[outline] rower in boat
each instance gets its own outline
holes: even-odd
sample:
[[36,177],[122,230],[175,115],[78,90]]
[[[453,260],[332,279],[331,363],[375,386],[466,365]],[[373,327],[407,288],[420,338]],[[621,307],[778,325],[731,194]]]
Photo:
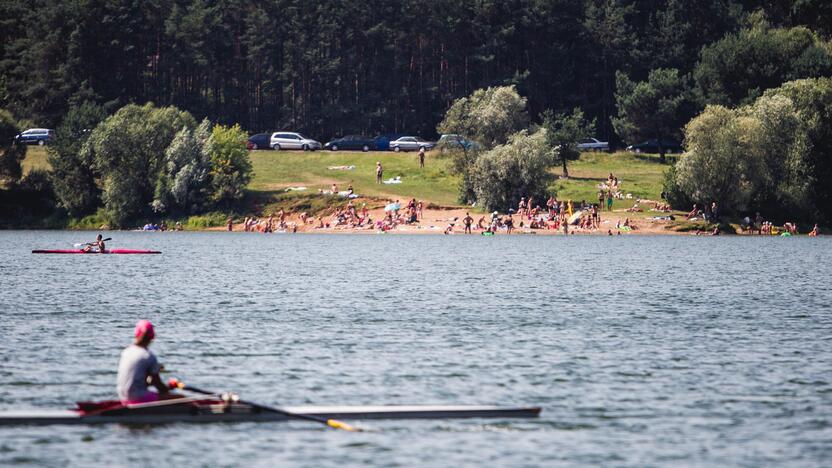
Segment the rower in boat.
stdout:
[[[122,351],[118,368],[117,385],[117,391],[120,400],[124,405],[150,402],[167,399],[181,398],[181,395],[170,393],[168,386],[162,381],[159,375],[161,367],[154,353],[149,350],[149,346],[155,337],[154,327],[149,320],[140,320],[136,325],[134,333],[134,342]],[[148,381],[157,391],[149,390]]]
[[85,252],[91,252],[94,247],[97,248],[97,252],[101,253],[105,253],[105,243],[101,234],[99,234],[95,240],[97,241],[86,244],[82,250]]

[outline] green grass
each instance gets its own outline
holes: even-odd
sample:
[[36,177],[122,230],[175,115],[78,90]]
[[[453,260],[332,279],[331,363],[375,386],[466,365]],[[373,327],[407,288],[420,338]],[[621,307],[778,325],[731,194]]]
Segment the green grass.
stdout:
[[[196,230],[226,225],[227,216],[226,214],[218,212],[213,212],[203,215],[198,215],[190,216],[183,224],[185,229]],[[171,227],[175,225],[176,220],[165,221]]]
[[[606,181],[611,172],[618,178],[623,194],[632,193],[633,199],[614,200],[613,209],[630,208],[638,197],[654,200],[660,200],[664,173],[670,166],[670,162],[661,165],[657,155],[639,155],[623,152],[618,153],[583,153],[580,159],[568,162],[569,179],[558,179],[551,188],[556,191],[558,199],[584,200],[597,203],[598,184]],[[554,173],[560,175],[562,171],[560,167],[555,167]]]
[[[457,205],[459,179],[448,172],[449,159],[437,158],[435,152],[428,153],[424,170],[420,169],[416,153],[373,152],[367,153],[318,151],[314,152],[257,150],[250,152],[255,174],[249,189],[258,192],[277,192],[292,186],[305,186],[309,189],[299,194],[316,193],[319,188],[329,190],[332,184],[336,183],[339,190],[346,190],[349,183],[358,195],[385,198],[403,198],[412,197],[444,205]],[[382,162],[385,180],[400,176],[402,184],[375,184],[375,170],[377,160]],[[329,170],[329,166],[346,166],[355,165],[354,170]]]
[[36,169],[49,170],[50,166],[47,160],[47,152],[45,146],[40,146],[32,145],[27,147],[26,156],[22,164],[23,174],[28,174],[31,170]]
[[[320,151],[315,152],[258,150],[250,152],[255,175],[249,187],[249,197],[233,212],[258,214],[275,213],[281,208],[290,211],[316,213],[343,203],[343,198],[318,196],[318,189],[329,190],[333,182],[343,191],[351,183],[356,193],[369,199],[368,205],[384,204],[384,199],[395,198],[403,199],[412,197],[441,206],[457,206],[459,177],[449,174],[450,159],[438,157],[437,151],[428,153],[425,169],[419,169],[417,153]],[[632,193],[633,199],[615,200],[613,209],[629,209],[638,197],[659,200],[662,189],[663,174],[671,165],[659,163],[657,155],[640,155],[623,153],[583,153],[581,158],[568,164],[570,179],[557,179],[550,188],[561,199],[597,201],[598,185],[612,173],[620,179],[623,193]],[[34,168],[48,169],[45,148],[33,146],[29,148],[23,164],[25,173]],[[384,168],[384,179],[401,176],[402,184],[375,184],[375,161],[381,161]],[[328,166],[346,166],[355,165],[355,170],[329,170]],[[218,217],[209,221],[205,219],[194,220],[195,224],[216,224]],[[285,192],[286,187],[307,186],[305,191]],[[631,217],[652,216],[656,214],[648,211],[642,214],[632,214]],[[101,219],[88,219],[83,225],[98,223]],[[560,166],[552,168],[553,174],[560,175]]]

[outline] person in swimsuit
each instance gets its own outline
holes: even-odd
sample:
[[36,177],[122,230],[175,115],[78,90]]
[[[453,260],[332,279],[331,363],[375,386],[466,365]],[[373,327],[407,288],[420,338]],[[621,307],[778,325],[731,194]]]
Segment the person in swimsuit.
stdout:
[[99,234],[94,242],[87,244],[82,250],[85,252],[90,252],[93,248],[97,248],[96,252],[101,253],[105,253],[105,243],[101,234]]
[[377,185],[382,183],[383,174],[383,170],[382,165],[380,161],[377,162],[376,171],[376,181]]
[[421,147],[419,151],[419,158],[420,168],[424,168],[425,158],[425,148],[423,147]]
[[513,218],[511,214],[509,212],[507,219],[504,220],[504,223],[507,228],[507,234],[511,234],[513,227]]
[[[117,383],[117,389],[119,400],[124,404],[146,403],[162,399],[181,398],[181,395],[171,394],[168,388],[162,381],[159,374],[162,367],[155,356],[148,348],[155,336],[154,328],[151,322],[147,320],[141,320],[135,325],[134,336],[134,342],[122,351],[118,368]],[[156,392],[150,390],[149,385],[156,388]]]
[[474,220],[473,219],[468,212],[466,212],[466,216],[463,220],[464,228],[464,233],[467,234],[472,234],[472,224]]

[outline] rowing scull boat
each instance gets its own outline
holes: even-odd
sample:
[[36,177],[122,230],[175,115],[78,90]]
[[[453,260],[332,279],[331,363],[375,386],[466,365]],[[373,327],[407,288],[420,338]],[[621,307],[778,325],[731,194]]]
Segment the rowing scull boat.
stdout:
[[[214,404],[195,404],[142,408],[140,404],[114,411],[88,414],[79,410],[51,411],[28,411],[0,412],[0,426],[17,425],[78,425],[118,423],[123,424],[145,424],[237,422],[281,422],[294,419],[279,413],[259,411],[247,405],[218,403]],[[327,419],[367,420],[374,419],[449,419],[472,418],[535,418],[542,410],[538,407],[459,406],[424,406],[298,406],[282,407],[288,412],[315,416]]]

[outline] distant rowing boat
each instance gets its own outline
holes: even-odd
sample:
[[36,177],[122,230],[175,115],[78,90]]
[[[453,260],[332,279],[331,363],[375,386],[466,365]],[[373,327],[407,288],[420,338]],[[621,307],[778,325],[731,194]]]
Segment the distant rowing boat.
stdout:
[[[32,254],[102,254],[102,253],[94,250],[86,251],[80,249],[64,250],[57,249],[55,250],[32,250]],[[103,254],[161,254],[161,251],[145,250],[121,249],[108,249],[103,252]]]
[[[294,419],[284,414],[259,410],[245,404],[227,404],[220,401],[210,402],[203,401],[198,403],[191,402],[176,405],[153,403],[133,405],[103,412],[75,410],[55,411],[26,411],[0,412],[0,426],[19,425],[56,425],[121,424],[213,423],[250,422],[280,422]],[[535,418],[542,410],[538,407],[458,406],[295,406],[281,408],[289,412],[329,419],[365,420],[372,419],[449,419],[472,418]]]

